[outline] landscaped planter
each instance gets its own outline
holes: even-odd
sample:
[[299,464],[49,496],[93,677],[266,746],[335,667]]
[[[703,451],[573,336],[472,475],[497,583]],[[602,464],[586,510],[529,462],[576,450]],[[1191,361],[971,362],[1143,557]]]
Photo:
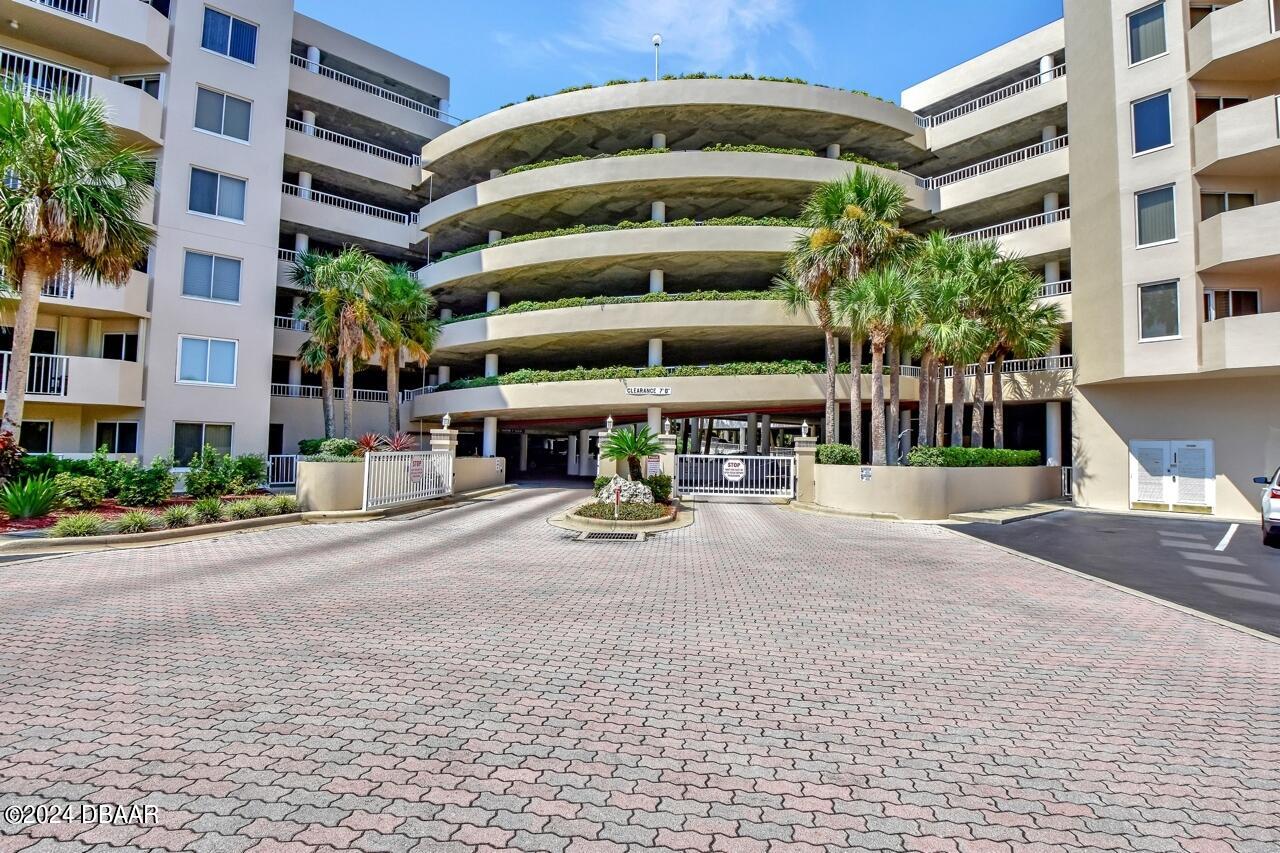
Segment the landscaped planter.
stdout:
[[315,462],[300,460],[297,465],[296,480],[296,496],[303,510],[315,512],[358,510],[363,509],[363,482],[365,465],[363,461],[349,462]]
[[[1061,497],[1061,467],[1055,466],[984,468],[946,468],[936,467],[814,465],[815,504],[858,514],[884,514],[906,519],[944,519],[953,514],[1027,503]],[[862,479],[863,470],[871,470],[870,479]]]

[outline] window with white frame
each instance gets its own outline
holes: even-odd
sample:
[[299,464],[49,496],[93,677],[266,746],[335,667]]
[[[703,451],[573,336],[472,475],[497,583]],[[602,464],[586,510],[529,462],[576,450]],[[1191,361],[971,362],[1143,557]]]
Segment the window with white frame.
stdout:
[[239,302],[241,275],[241,261],[238,259],[188,250],[185,253],[183,284],[183,296],[216,301]]
[[1139,286],[1139,306],[1140,340],[1145,341],[1162,340],[1179,337],[1180,331],[1178,281],[1174,281],[1152,283]]
[[138,423],[134,421],[99,421],[96,425],[94,450],[105,448],[108,453],[116,453],[131,454],[137,452],[138,442]]
[[1219,289],[1205,288],[1204,293],[1204,317],[1206,322],[1229,317],[1254,315],[1260,313],[1260,291],[1252,289]]
[[23,420],[21,426],[21,446],[29,454],[45,454],[51,452],[52,442],[52,422],[48,420]]
[[160,74],[141,74],[137,75],[125,75],[117,77],[119,83],[140,90],[159,101],[161,94],[161,82],[162,78]]
[[139,337],[136,333],[116,332],[103,333],[102,358],[110,360],[138,361],[138,343]]
[[243,141],[249,141],[252,106],[250,101],[200,86],[197,92],[195,119],[195,127],[206,132]]
[[237,342],[233,340],[187,336],[179,336],[179,349],[178,381],[182,383],[234,386],[236,379]]
[[243,222],[245,207],[246,182],[241,179],[193,166],[191,170],[191,178],[189,196],[189,208],[191,212]]
[[239,18],[209,7],[205,6],[201,47],[211,51],[233,58],[251,65],[255,63],[256,51],[257,25]]
[[1175,188],[1172,185],[1135,193],[1135,199],[1137,222],[1137,243],[1140,247],[1170,242],[1176,240]]
[[1167,91],[1132,102],[1133,148],[1135,155],[1167,147],[1172,144],[1172,135],[1170,105],[1170,93]]
[[179,466],[187,466],[196,455],[206,446],[210,446],[222,453],[229,455],[232,451],[233,426],[229,424],[194,422],[175,422],[173,439],[174,459]]
[[1130,64],[1133,65],[1164,54],[1167,50],[1164,11],[1164,2],[1158,2],[1132,13],[1128,17]]
[[1225,212],[1251,207],[1255,205],[1256,199],[1254,193],[1234,192],[1202,192],[1200,193],[1201,205],[1201,219],[1205,220]]

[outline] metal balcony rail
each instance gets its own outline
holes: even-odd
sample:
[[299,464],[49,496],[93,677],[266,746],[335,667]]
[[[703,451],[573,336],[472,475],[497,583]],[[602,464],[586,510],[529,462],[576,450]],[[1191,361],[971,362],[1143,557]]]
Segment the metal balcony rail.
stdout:
[[285,182],[282,186],[282,193],[305,200],[334,207],[404,225],[418,225],[418,213],[404,213],[384,208]]
[[1038,72],[1033,75],[934,115],[925,116],[917,114],[916,119],[918,125],[925,128],[932,128],[991,105],[1065,75],[1067,65],[1063,63],[1046,72]]
[[25,97],[52,97],[60,92],[81,98],[89,97],[91,76],[73,68],[41,60],[16,52],[0,49],[0,78],[6,88],[22,92]]
[[362,140],[313,125],[309,125],[299,120],[287,117],[285,121],[287,129],[306,135],[315,137],[348,148],[405,165],[415,167],[420,166],[420,156],[405,154],[366,142]]
[[268,486],[281,486],[294,485],[296,481],[296,474],[298,455],[268,455],[269,476],[268,481]]
[[460,119],[445,113],[436,107],[427,105],[395,92],[308,59],[309,58],[292,53],[291,58],[292,64],[375,96],[392,102],[449,124],[461,124]]
[[35,3],[70,15],[83,18],[92,21],[96,21],[98,16],[98,0],[29,0]]
[[1059,209],[1014,220],[950,236],[952,240],[969,240],[973,241],[991,239],[1033,228],[1070,219],[1070,207],[1064,207]]
[[935,189],[1049,153],[1066,148],[1068,144],[1068,135],[1064,134],[1055,138],[1032,145],[955,170],[936,176],[916,179],[918,185],[927,189]]
[[309,329],[306,321],[292,316],[276,315],[274,318],[274,328],[305,332]]
[[412,402],[413,399],[424,394],[434,393],[440,385],[428,385],[414,389],[402,391],[400,395],[400,401],[403,403]]
[[294,250],[282,249],[278,249],[278,260],[283,262],[294,263],[297,259],[300,253]]
[[1041,288],[1039,294],[1039,298],[1049,298],[1072,293],[1072,281],[1069,279],[1053,282],[1046,282]]
[[[1028,359],[1018,359],[1006,360],[1002,367],[1002,374],[1038,372],[1043,372],[1072,369],[1074,364],[1073,355],[1059,355]],[[965,376],[977,376],[978,364],[967,365],[964,371]],[[944,369],[943,376],[950,379],[954,373],[954,368],[949,366]],[[990,375],[993,368],[994,362],[987,362],[983,371],[985,375]]]
[[76,278],[70,269],[63,269],[53,276],[46,279],[41,292],[42,297],[66,299],[73,299],[75,295],[75,286]]
[[[292,385],[285,383],[271,383],[271,397],[291,397],[313,399],[320,399],[324,396],[322,387],[317,385]],[[354,389],[353,394],[353,400],[357,402],[388,402],[388,393],[384,390]],[[344,389],[339,386],[334,388],[334,400],[344,400]]]
[[[68,393],[67,382],[69,360],[66,355],[32,354],[30,358],[27,385],[27,394],[36,395],[65,397]],[[7,393],[8,372],[10,367],[11,351],[0,352],[0,394]]]

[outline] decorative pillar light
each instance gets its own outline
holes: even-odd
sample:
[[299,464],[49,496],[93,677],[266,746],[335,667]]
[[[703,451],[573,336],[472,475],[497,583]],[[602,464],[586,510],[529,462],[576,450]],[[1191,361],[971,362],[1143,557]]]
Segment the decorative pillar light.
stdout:
[[663,428],[664,434],[670,434],[671,430],[671,421],[669,417],[664,420]]
[[612,415],[608,415],[606,422],[606,431],[612,432],[614,427],[614,421]]
[[441,422],[442,426],[442,429],[447,430],[450,428],[451,420],[449,413],[446,413],[443,417]]
[[802,421],[801,430],[801,436],[806,438],[808,437],[810,428],[806,418],[805,420]]

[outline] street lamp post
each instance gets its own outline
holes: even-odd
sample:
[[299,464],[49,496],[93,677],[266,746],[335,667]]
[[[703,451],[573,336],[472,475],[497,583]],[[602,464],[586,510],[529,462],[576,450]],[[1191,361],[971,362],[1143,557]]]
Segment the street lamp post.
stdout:
[[662,39],[661,34],[655,33],[652,38],[652,44],[654,48],[654,81],[660,80],[659,73],[659,56]]

